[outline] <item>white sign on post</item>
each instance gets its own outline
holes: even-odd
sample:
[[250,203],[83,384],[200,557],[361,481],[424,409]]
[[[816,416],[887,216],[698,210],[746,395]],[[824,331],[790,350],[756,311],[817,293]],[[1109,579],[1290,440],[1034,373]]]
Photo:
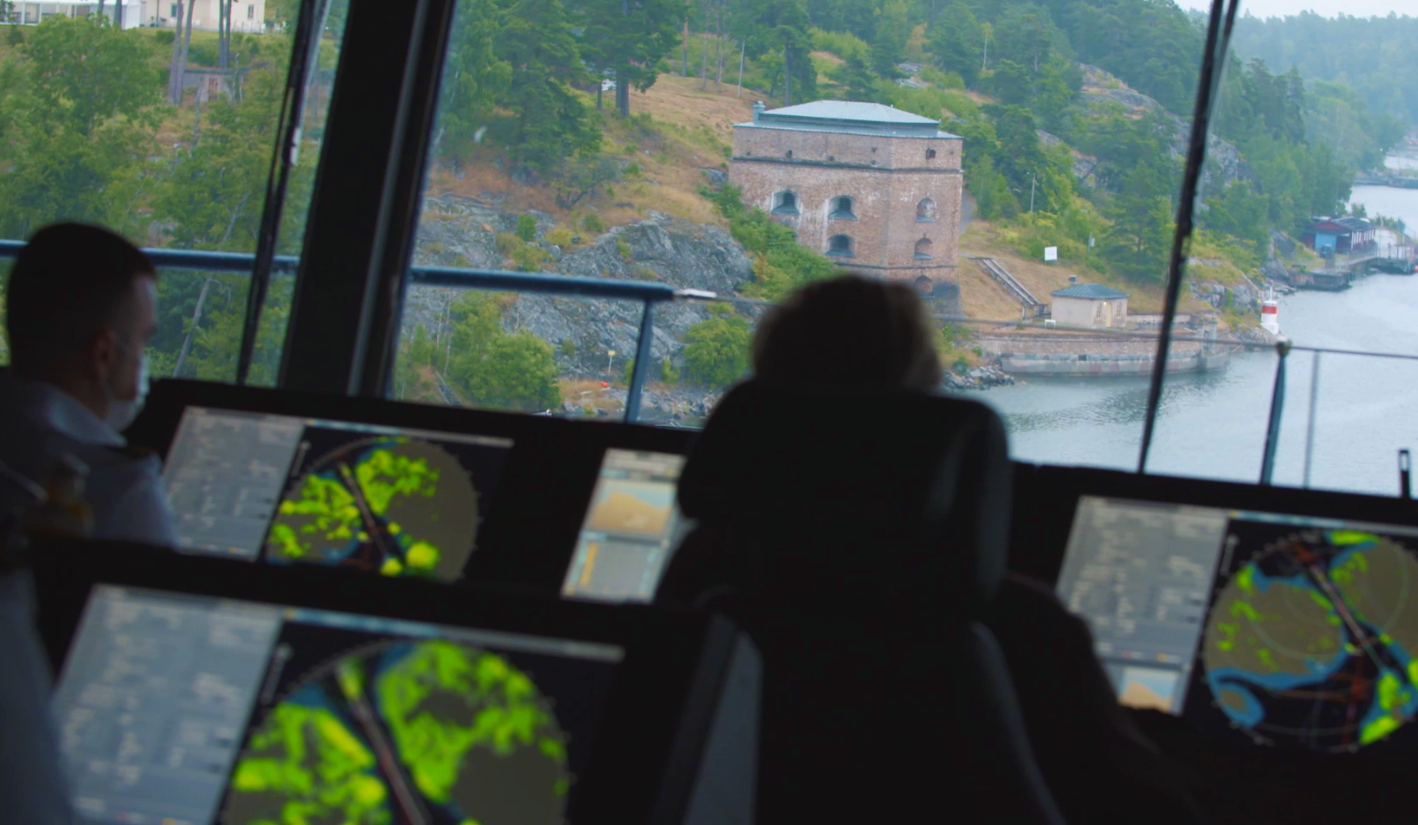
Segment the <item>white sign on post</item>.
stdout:
[[1058,247],[1055,246],[1045,247],[1044,254],[1044,259],[1046,262],[1055,261],[1058,259]]

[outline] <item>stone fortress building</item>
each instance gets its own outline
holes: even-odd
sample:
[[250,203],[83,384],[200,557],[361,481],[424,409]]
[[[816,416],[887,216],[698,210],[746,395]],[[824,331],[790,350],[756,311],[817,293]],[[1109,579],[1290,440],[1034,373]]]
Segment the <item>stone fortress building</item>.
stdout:
[[957,256],[963,179],[961,169],[962,137],[940,131],[940,122],[876,103],[823,100],[771,110],[756,102],[752,122],[735,125],[728,181],[742,189],[744,204],[758,207],[795,231],[799,242],[824,254],[852,273],[907,281],[937,302],[937,311],[960,313]]

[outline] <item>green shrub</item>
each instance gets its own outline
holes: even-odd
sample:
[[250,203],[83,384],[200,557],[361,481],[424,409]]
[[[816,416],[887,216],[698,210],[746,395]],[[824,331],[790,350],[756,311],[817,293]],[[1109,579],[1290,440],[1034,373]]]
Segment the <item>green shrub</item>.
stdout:
[[547,242],[563,248],[565,248],[573,245],[573,234],[571,230],[559,227],[546,232],[544,238]]
[[495,243],[498,253],[504,257],[512,257],[516,251],[522,248],[526,245],[517,235],[510,233],[502,232],[495,235]]
[[589,213],[581,221],[581,225],[584,230],[592,233],[599,234],[605,232],[605,225],[596,213]]
[[514,251],[511,256],[520,271],[535,272],[541,271],[542,266],[549,261],[550,255],[539,247],[525,244],[519,249]]
[[921,79],[936,86],[944,88],[965,90],[965,82],[958,73],[942,71],[934,66],[924,65],[921,70],[920,75]]
[[561,341],[560,350],[563,355],[568,358],[572,358],[576,355],[577,349],[575,341],[570,338],[566,338]]
[[686,374],[693,380],[715,387],[726,387],[743,377],[748,372],[748,354],[751,332],[747,319],[737,316],[717,315],[690,327],[686,333],[686,345],[683,352]]
[[8,45],[15,46],[22,45],[25,41],[22,27],[19,25],[11,25],[7,33],[7,41]]
[[516,228],[516,236],[526,243],[535,240],[537,231],[537,223],[535,218],[528,214],[523,214],[518,217]]
[[622,259],[626,262],[632,261],[632,252],[628,243],[623,239],[617,237],[616,244],[617,252]]
[[171,30],[166,30],[160,29],[154,33],[154,40],[160,46],[171,46],[175,38],[175,31]]
[[675,384],[679,382],[680,378],[680,373],[674,366],[669,357],[665,357],[662,361],[661,366],[661,380],[667,384]]

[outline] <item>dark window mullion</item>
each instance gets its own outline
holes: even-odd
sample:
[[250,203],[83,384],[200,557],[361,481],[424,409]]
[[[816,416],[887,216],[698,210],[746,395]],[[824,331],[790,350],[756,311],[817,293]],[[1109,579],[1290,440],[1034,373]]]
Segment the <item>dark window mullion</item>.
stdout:
[[392,4],[377,0],[351,0],[341,59],[331,99],[324,145],[312,200],[280,374],[281,387],[343,393],[379,393],[396,330],[403,275],[414,229],[442,51],[455,0],[414,0]]

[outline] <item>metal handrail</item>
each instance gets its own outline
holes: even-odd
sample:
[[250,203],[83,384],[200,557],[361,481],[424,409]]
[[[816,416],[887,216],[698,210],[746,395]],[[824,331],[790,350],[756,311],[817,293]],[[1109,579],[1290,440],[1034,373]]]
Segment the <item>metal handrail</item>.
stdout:
[[[634,300],[642,303],[642,313],[635,359],[627,393],[625,421],[634,422],[639,419],[644,384],[648,373],[653,337],[653,304],[678,300],[714,300],[719,297],[714,293],[700,290],[680,289],[661,283],[495,270],[482,270],[434,266],[411,266],[408,280],[414,284],[464,289],[502,290],[533,294],[576,296],[612,300]],[[255,255],[246,253],[153,248],[143,248],[144,252],[158,269],[177,269],[250,274],[255,263]],[[293,275],[299,267],[299,256],[276,255],[272,264],[272,274]],[[14,240],[0,240],[0,260],[16,258],[27,242]]]

